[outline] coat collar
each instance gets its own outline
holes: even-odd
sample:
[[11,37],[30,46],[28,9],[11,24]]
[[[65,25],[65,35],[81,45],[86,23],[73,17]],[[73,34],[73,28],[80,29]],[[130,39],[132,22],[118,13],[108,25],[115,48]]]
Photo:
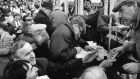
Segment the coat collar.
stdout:
[[69,31],[70,30],[72,34],[72,38],[76,39],[75,38],[74,30],[71,23],[70,22],[65,24],[64,24],[68,29],[69,27]]
[[40,13],[46,17],[48,17],[48,16],[42,9],[38,12]]

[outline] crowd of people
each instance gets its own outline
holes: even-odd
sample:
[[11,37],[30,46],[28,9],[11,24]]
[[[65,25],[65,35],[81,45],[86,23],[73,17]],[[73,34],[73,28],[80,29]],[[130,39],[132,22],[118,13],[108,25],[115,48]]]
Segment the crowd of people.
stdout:
[[[105,37],[109,31],[110,28],[108,27],[110,16],[104,15],[103,11],[104,1],[102,0],[101,1],[99,9],[95,11],[92,8],[90,0],[84,0],[84,15],[72,14],[68,14],[59,9],[57,6],[53,6],[53,2],[50,0],[42,0],[42,2],[33,1],[28,3],[24,1],[19,2],[14,0],[9,0],[0,2],[0,79],[125,79],[118,74],[140,74],[140,65],[139,40],[140,42],[139,35],[139,8],[136,2],[132,0],[118,0],[113,10],[115,12],[119,12],[120,17],[130,20],[129,24],[132,24],[131,28],[134,32],[133,37],[125,43],[120,45],[112,45],[111,50],[107,52],[108,46],[107,48],[106,43]],[[115,26],[123,26],[120,24],[116,23],[116,20],[113,16],[111,25]],[[137,75],[137,79],[140,79],[139,75]]]

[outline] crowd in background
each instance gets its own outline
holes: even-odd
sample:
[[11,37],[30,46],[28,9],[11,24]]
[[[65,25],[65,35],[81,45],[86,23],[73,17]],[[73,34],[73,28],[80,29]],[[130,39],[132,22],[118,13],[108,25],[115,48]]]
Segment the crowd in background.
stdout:
[[[58,6],[54,6],[52,0],[42,0],[42,2],[38,1],[29,1],[5,0],[0,2],[0,79],[126,79],[122,77],[121,78],[120,74],[134,74],[134,75],[140,72],[139,65],[139,59],[127,59],[126,55],[117,58],[113,51],[117,51],[116,47],[124,45],[122,43],[118,43],[118,41],[112,42],[110,48],[114,50],[108,52],[108,45],[105,37],[108,33],[110,28],[107,27],[110,22],[110,16],[106,15],[105,16],[103,12],[104,2],[105,1],[101,0],[100,5],[97,10],[92,8],[90,0],[84,0],[84,14],[82,15],[75,14],[75,7],[69,4],[69,12],[68,14],[62,10],[60,10]],[[126,36],[125,38],[129,41],[133,40],[134,33],[129,33],[129,35],[126,35],[126,31],[130,30],[130,32],[134,32],[131,27],[126,29],[122,36],[118,33],[121,37]],[[129,70],[123,65],[130,62],[135,62],[136,66],[134,70]],[[111,24],[115,26],[122,25],[117,23],[119,21],[112,15],[112,20]],[[129,44],[134,44],[134,41]],[[90,44],[92,40],[92,46]],[[61,6],[64,7],[64,4]],[[117,36],[116,32],[115,33]],[[127,50],[127,45],[126,48]]]

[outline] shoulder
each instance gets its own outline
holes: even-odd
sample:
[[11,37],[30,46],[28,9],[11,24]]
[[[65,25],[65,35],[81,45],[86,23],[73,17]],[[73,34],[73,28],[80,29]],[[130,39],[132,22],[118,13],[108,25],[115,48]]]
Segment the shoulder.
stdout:
[[54,32],[55,35],[59,35],[68,36],[71,34],[70,31],[70,30],[66,25],[62,25],[58,27]]
[[47,65],[49,61],[47,60],[49,59],[45,58],[41,57],[43,58],[36,58],[36,64],[39,66],[43,66]]
[[48,59],[46,58],[41,57],[43,58],[36,58],[36,61],[39,62],[45,62],[43,61],[48,62]]
[[43,15],[40,10],[36,15],[35,18],[43,17]]

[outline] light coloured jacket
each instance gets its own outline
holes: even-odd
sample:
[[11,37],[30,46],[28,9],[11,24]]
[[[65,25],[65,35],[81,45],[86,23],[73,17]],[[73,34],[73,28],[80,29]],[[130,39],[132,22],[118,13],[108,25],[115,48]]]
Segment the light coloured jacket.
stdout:
[[11,35],[10,36],[8,32],[4,32],[1,36],[0,41],[0,55],[5,55],[9,53],[10,51],[10,49],[13,43],[14,43],[13,38]]

